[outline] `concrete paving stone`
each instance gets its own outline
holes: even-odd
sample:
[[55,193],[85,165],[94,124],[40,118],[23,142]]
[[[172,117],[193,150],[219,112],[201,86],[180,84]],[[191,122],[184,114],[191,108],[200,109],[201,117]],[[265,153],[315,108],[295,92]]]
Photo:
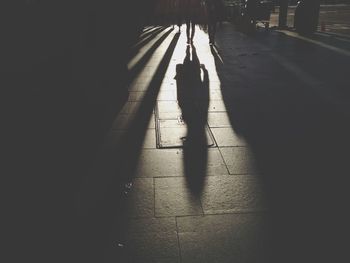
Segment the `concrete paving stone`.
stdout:
[[186,124],[179,118],[177,119],[160,119],[159,122],[159,128],[173,128],[186,127]]
[[136,91],[134,92],[138,91],[141,92],[139,91],[144,91],[144,92],[148,90],[149,86],[149,82],[150,84],[149,80],[148,82],[135,82],[131,84],[130,84],[128,88],[129,92]]
[[170,149],[160,149],[162,150],[157,149],[153,150],[149,149],[143,150],[140,156],[135,176],[140,177],[148,177],[177,176],[183,174],[182,156],[182,152],[180,150]]
[[252,153],[249,149],[248,147],[223,147],[225,148],[220,148],[220,150],[227,166],[230,174],[257,174],[257,169],[255,163],[254,157]]
[[158,119],[163,120],[172,120],[181,118],[182,114],[182,112],[158,112],[157,117],[158,115]]
[[170,216],[191,215],[199,215],[203,213],[200,200],[191,195],[186,185],[186,181],[184,177],[171,177],[169,178],[155,178],[155,213],[156,217]]
[[[183,161],[183,150],[168,149],[164,149],[158,150],[147,149],[141,153],[138,165],[135,176],[140,177],[159,177],[180,176],[184,176]],[[228,174],[228,171],[219,151],[217,148],[208,148],[207,175]]]
[[155,149],[156,147],[156,133],[155,129],[148,129],[147,128],[145,138],[144,137],[143,147],[141,148],[148,149]]
[[120,114],[135,114],[139,108],[139,107],[141,103],[137,101],[135,101],[129,102],[129,101],[125,103],[122,108],[120,112]]
[[196,95],[196,98],[199,100],[208,100],[206,99],[213,100],[223,100],[223,96],[222,95],[221,90],[209,90],[209,97],[208,99],[208,95],[204,93],[203,92]]
[[135,78],[134,79],[131,84],[130,86],[133,87],[135,86],[139,88],[137,89],[133,88],[132,90],[134,91],[138,90],[137,91],[147,90],[148,89],[153,77],[154,76],[148,75],[146,76],[139,76]]
[[220,100],[214,100],[209,102],[208,112],[227,112],[226,107],[224,102]]
[[267,206],[263,186],[257,177],[252,177],[244,175],[223,175],[221,176],[211,176],[207,177],[201,198],[203,209],[205,214],[227,213],[240,212],[248,212],[267,211]]
[[246,146],[246,144],[245,140],[241,137],[240,137],[234,132],[233,128],[228,128],[223,127],[225,128],[211,128],[211,130],[213,134],[217,144],[219,147],[224,146]]
[[228,171],[221,155],[218,149],[216,148],[208,148],[208,155],[207,172],[206,170],[207,175],[215,175],[219,174],[221,175],[228,174]]
[[[118,115],[114,120],[112,124],[112,130],[123,130],[127,129],[131,122],[135,119],[136,115],[134,114],[118,114]],[[155,117],[153,113],[148,124],[148,129],[154,129],[155,127]]]
[[160,91],[170,90],[175,91],[177,86],[176,85],[176,80],[168,78],[167,79],[163,79],[163,80],[160,86]]
[[131,102],[138,101],[142,101],[144,96],[146,92],[144,91],[130,91],[129,94],[128,101]]
[[[123,139],[125,138],[126,133],[128,133],[128,130],[115,129],[111,131],[111,132],[107,139],[110,143],[109,143],[112,148],[114,147],[118,147]],[[147,129],[145,132],[145,137],[143,143],[142,148],[147,149],[155,149],[156,147],[156,133],[154,128],[152,129]]]
[[180,257],[177,234],[174,230],[174,232],[146,232],[142,234],[138,233],[134,235],[130,235],[127,244],[128,253],[130,258],[130,262],[135,263],[180,263]]
[[177,112],[177,113],[182,111],[181,110],[177,102],[178,101],[158,101],[157,103],[157,107],[158,113],[162,113]]
[[130,220],[129,225],[128,223],[127,233],[128,235],[132,235],[152,233],[173,233],[177,231],[175,217],[168,217],[158,218],[152,217],[154,218],[139,218]]
[[[177,127],[162,127],[158,130],[160,139],[159,144],[160,147],[184,147],[184,144],[186,140],[187,132],[187,126],[178,123]],[[215,143],[209,133],[209,131],[206,127],[205,133],[206,131],[206,139],[208,147],[216,146],[215,145]],[[174,121],[170,122],[175,125]]]
[[221,81],[210,81],[209,84],[209,90],[220,90],[221,88]]
[[240,258],[239,241],[231,236],[225,234],[212,232],[204,233],[197,233],[179,233],[180,248],[181,254],[181,262],[186,263],[207,263],[218,262],[222,263],[243,262],[238,259]]
[[268,234],[269,226],[269,215],[266,213],[236,213],[232,214],[219,214],[211,215],[195,216],[191,216],[177,217],[176,220],[177,226],[177,230],[179,233],[190,232],[216,232],[220,233],[227,232],[231,235],[238,239],[241,239],[247,236],[257,237],[259,235]]
[[209,127],[231,127],[231,123],[227,112],[209,112],[208,115],[208,121]]
[[157,99],[159,101],[176,101],[176,91],[174,90],[163,90],[159,92]]
[[133,183],[132,189],[129,194],[128,201],[129,212],[129,216],[133,218],[148,217],[154,217],[154,186],[152,178],[135,178],[132,183]]
[[[236,214],[214,215],[177,217],[177,226],[179,234],[180,246],[182,258],[185,262],[269,262],[261,260],[266,258],[266,253],[269,243],[271,235],[271,224],[268,215],[264,213],[260,214],[250,213],[245,214]],[[202,261],[196,261],[195,250],[200,254],[204,253],[203,258],[199,259]],[[232,249],[236,250],[232,254],[228,252]],[[223,249],[228,251],[221,251]]]

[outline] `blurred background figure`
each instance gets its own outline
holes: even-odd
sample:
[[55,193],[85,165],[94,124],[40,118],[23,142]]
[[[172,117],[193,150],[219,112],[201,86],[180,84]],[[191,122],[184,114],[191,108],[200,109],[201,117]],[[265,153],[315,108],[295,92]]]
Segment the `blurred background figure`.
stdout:
[[201,1],[199,0],[179,0],[180,2],[180,8],[182,12],[184,20],[185,20],[186,24],[186,26],[187,44],[192,44],[195,33],[195,27],[198,22],[200,9],[201,7]]
[[215,41],[215,37],[217,25],[218,22],[222,22],[224,5],[223,6],[222,0],[206,0],[207,13],[208,27],[209,43],[210,45],[214,45]]

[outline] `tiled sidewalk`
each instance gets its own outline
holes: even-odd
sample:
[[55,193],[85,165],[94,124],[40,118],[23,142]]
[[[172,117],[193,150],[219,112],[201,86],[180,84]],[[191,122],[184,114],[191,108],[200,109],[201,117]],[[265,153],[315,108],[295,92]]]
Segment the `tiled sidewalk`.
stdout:
[[[208,37],[204,31],[197,29],[194,43],[200,63],[205,65],[209,75],[208,130],[215,145],[207,148],[205,168],[202,180],[203,187],[200,193],[194,194],[189,190],[185,169],[186,162],[191,161],[191,157],[186,156],[181,143],[181,137],[186,136],[186,124],[178,121],[181,117],[182,113],[177,100],[176,65],[182,63],[186,54],[186,38],[183,25],[182,31],[177,42],[161,84],[145,134],[142,148],[132,182],[133,187],[128,200],[128,227],[126,231],[126,249],[130,262],[247,262],[249,257],[257,257],[260,244],[260,240],[256,238],[265,227],[264,220],[266,216],[267,205],[264,199],[264,191],[256,173],[253,157],[246,142],[235,131],[231,125],[221,91],[222,85],[230,86],[235,80],[229,74],[225,75],[225,80],[219,78],[214,57],[208,44]],[[161,43],[142,70],[134,79],[129,87],[130,93],[129,99],[113,124],[112,140],[118,148],[119,137],[127,131],[128,123],[132,122],[156,72],[159,63],[173,39],[178,36],[174,29]],[[135,58],[128,66],[132,71],[133,63],[138,63]],[[160,140],[170,147],[160,148]],[[160,33],[150,44],[155,43],[161,37]],[[145,46],[138,52],[146,52],[149,47]],[[160,128],[162,137],[159,136]]]
[[[310,258],[324,259],[318,247],[331,247],[330,239],[317,237],[315,223],[326,225],[333,220],[331,215],[319,217],[315,210],[324,213],[322,203],[339,202],[336,194],[325,196],[323,188],[328,189],[329,170],[336,177],[334,169],[341,170],[344,166],[342,150],[348,141],[346,121],[347,103],[349,81],[344,77],[349,61],[343,52],[317,45],[276,31],[262,32],[255,36],[246,36],[238,32],[229,24],[224,24],[217,33],[217,48],[211,49],[205,32],[197,28],[194,45],[201,68],[201,77],[204,84],[205,68],[208,73],[208,85],[201,86],[194,97],[196,108],[180,95],[176,77],[176,66],[184,63],[187,47],[184,25],[180,34],[170,28],[159,30],[147,42],[139,45],[135,56],[128,65],[133,78],[129,87],[129,100],[115,120],[109,137],[106,141],[107,147],[118,153],[110,161],[118,170],[110,176],[133,184],[131,191],[127,190],[125,210],[117,210],[119,218],[111,230],[111,240],[116,241],[106,249],[106,262],[215,262],[258,262],[297,262],[306,251]],[[199,132],[206,135],[206,146],[189,144],[190,132],[197,129],[184,116],[184,110],[198,116],[191,121],[201,124]],[[115,242],[125,244],[124,248],[115,248]],[[194,50],[191,46],[189,51],[193,54]]]

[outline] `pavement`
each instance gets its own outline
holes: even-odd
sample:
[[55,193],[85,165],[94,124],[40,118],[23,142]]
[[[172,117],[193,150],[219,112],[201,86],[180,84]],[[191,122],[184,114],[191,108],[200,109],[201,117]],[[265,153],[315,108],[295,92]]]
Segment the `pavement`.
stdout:
[[147,27],[140,36],[140,42],[134,46],[128,66],[132,77],[129,84],[129,97],[113,120],[112,126],[99,150],[99,154],[80,191],[78,202],[82,238],[85,242],[81,249],[85,262],[220,262],[341,262],[347,254],[344,238],[348,238],[348,191],[346,181],[348,167],[350,95],[350,80],[348,71],[350,64],[349,44],[331,39],[302,39],[292,32],[258,30],[255,35],[248,36],[236,31],[233,25],[225,23],[218,29],[215,47],[209,47],[207,34],[197,26],[193,46],[186,45],[185,26],[179,34],[177,28]]
[[[321,5],[320,10],[319,18],[318,31],[326,33],[332,33],[344,35],[349,36],[350,34],[350,5],[344,4],[340,4],[336,5]],[[296,6],[289,6],[288,11],[287,22],[287,26],[292,28],[294,23],[294,15]],[[270,24],[272,26],[278,26],[278,20],[279,12],[278,6],[272,14],[271,13],[271,17]]]

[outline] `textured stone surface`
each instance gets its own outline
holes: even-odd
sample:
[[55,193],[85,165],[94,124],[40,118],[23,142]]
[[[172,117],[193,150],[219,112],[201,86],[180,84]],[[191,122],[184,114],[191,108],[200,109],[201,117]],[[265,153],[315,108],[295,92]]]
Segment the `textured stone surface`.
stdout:
[[143,144],[143,148],[151,149],[155,149],[156,147],[156,134],[155,129],[147,129],[147,132],[146,132]]
[[233,128],[229,127],[231,128],[211,128],[211,130],[213,134],[218,146],[246,146],[246,143],[243,138],[238,136],[234,131]]
[[159,101],[172,101],[176,100],[176,91],[170,90],[164,90],[160,92],[159,93],[157,99]]
[[[128,127],[133,120],[134,122],[136,115],[134,114],[119,114],[114,120],[112,124],[112,129],[115,130],[123,130],[128,129]],[[148,126],[149,129],[154,129],[155,127],[155,117],[153,113],[152,116],[150,118]]]
[[223,148],[220,148],[220,150],[227,166],[230,174],[256,174],[257,170],[255,166],[254,157],[248,147],[227,147]]
[[228,234],[212,232],[205,232],[199,233],[193,232],[195,233],[180,233],[179,236],[182,262],[187,263],[207,263],[218,262],[222,263],[241,262],[236,260],[240,258],[239,241],[230,235]]
[[142,101],[144,96],[146,92],[144,91],[130,91],[129,94],[128,101],[132,102],[137,101]]
[[219,100],[211,100],[209,103],[208,112],[224,112],[226,111],[226,107],[223,101]]
[[191,195],[191,194],[187,188],[185,178],[181,177],[175,177],[171,178],[155,178],[155,214],[157,217],[166,216],[193,215],[203,214],[201,204],[199,199]]
[[215,215],[194,216],[182,217],[177,217],[177,226],[179,234],[181,253],[183,262],[268,262],[267,253],[270,243],[271,230],[268,221],[267,214],[237,214]]
[[247,212],[248,211],[265,211],[267,208],[264,198],[264,191],[262,185],[255,176],[254,177],[243,175],[223,175],[221,176],[213,176],[207,177],[206,184],[201,198],[203,209],[205,214],[218,213]]
[[167,263],[180,262],[179,249],[178,244],[178,240],[176,232],[147,232],[130,235],[127,244],[129,251],[129,257],[133,263],[149,262],[160,263],[165,262]]
[[154,217],[154,193],[153,178],[135,178],[133,181],[133,185],[128,197],[128,201],[129,213],[130,217]]
[[[159,177],[180,176],[184,176],[183,162],[184,162],[183,150],[179,149],[164,149],[160,150],[154,149],[145,149],[140,156],[138,165],[135,176],[140,177]],[[228,174],[228,171],[221,155],[218,149],[214,148],[208,148],[208,155],[206,175]]]
[[177,231],[175,217],[171,217],[157,218],[152,217],[150,218],[142,218],[134,219],[130,220],[130,222],[128,226],[128,233],[134,235],[151,232],[158,233],[172,233]]
[[[164,126],[169,126],[167,127],[162,127],[158,130],[160,139],[159,144],[160,147],[183,147],[186,140],[187,132],[187,126],[179,123],[177,120],[161,120],[161,125]],[[208,147],[216,145],[209,133],[209,131],[206,127],[206,137]]]
[[182,152],[179,150],[168,149],[156,150],[147,149],[142,152],[140,156],[138,165],[136,173],[136,176],[141,177],[152,177],[173,176],[178,176],[183,174],[182,156]]
[[158,101],[157,106],[158,113],[159,113],[161,117],[161,113],[181,112],[181,110],[177,102],[175,101]]
[[231,125],[229,117],[227,113],[225,112],[210,112],[208,115],[208,121],[209,127],[231,127]]
[[126,102],[123,107],[121,111],[120,110],[120,114],[132,114],[136,113],[140,105],[140,102],[138,101],[129,101],[131,102]]

